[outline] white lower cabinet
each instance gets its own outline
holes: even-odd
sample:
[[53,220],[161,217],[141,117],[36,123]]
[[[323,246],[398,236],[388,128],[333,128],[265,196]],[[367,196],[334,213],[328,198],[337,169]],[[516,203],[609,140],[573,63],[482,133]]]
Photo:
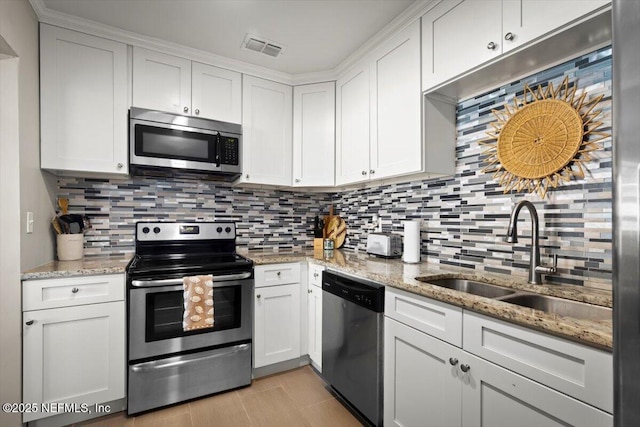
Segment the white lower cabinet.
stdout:
[[[290,263],[286,264],[277,264],[255,266],[254,331],[253,347],[254,351],[253,364],[257,368],[297,358],[301,356],[301,334],[300,267],[299,263]],[[292,270],[298,274],[291,274]]]
[[[513,352],[514,346],[502,345],[498,335],[502,336],[503,345],[512,334],[511,328],[526,329],[464,311],[458,327],[436,328],[442,332],[438,338],[415,328],[423,324],[434,323],[424,316],[419,324],[410,326],[404,322],[435,302],[425,297],[387,288],[385,312],[384,419],[386,426],[508,427],[513,426],[613,426],[612,414],[584,402],[584,396],[588,396],[592,404],[606,407],[612,383],[610,354],[531,330],[517,331],[522,345],[532,347],[528,352]],[[582,362],[583,369],[600,373],[584,374],[585,383],[574,391],[560,386],[558,381],[541,381],[546,378],[537,372],[544,368],[554,378],[565,378],[575,382],[580,370],[574,366]],[[471,354],[481,348],[503,357],[491,356],[496,363]],[[464,331],[462,349],[452,344],[460,328]],[[507,360],[517,361],[525,353],[532,355],[522,366]],[[406,312],[411,305],[416,308],[411,316],[399,316],[398,313]],[[481,328],[475,326],[486,321]],[[504,331],[497,325],[505,325]]]
[[[31,301],[40,296],[27,290],[32,287],[52,292],[59,288],[56,298],[64,307],[23,311],[23,402],[55,405],[56,411],[28,413],[23,414],[23,423],[63,413],[63,404],[90,405],[109,402],[125,397],[125,304],[123,298],[124,279],[122,275],[102,276],[108,279],[109,287],[123,287],[105,293],[102,301],[94,294],[91,298],[98,303],[77,305],[83,292],[90,292],[94,277],[80,278],[69,279],[55,279],[43,281],[23,281],[23,305],[28,307],[36,305],[39,301]],[[41,282],[46,282],[46,287],[40,286]],[[85,287],[82,282],[87,282]]]
[[308,353],[312,364],[318,371],[322,372],[322,298],[323,292],[321,287],[323,266],[309,264],[309,271],[307,303]]

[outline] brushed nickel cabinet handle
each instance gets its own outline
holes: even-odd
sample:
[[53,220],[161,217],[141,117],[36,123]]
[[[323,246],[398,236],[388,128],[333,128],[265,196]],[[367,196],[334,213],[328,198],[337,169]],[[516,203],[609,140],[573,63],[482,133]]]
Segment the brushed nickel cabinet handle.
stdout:
[[508,41],[513,41],[515,37],[515,35],[511,32],[507,32],[509,33],[506,33],[504,38]]
[[491,50],[495,50],[497,46],[497,44],[493,42],[489,42],[487,46],[487,49]]
[[71,292],[75,294],[79,292],[79,289],[76,287],[74,287]]

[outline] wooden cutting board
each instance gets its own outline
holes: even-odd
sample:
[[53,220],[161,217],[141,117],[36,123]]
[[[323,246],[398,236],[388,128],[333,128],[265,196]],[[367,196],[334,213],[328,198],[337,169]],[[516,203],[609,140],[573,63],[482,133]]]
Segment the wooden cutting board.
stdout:
[[339,216],[333,214],[333,206],[331,206],[329,215],[325,219],[324,234],[325,238],[334,239],[334,245],[336,249],[340,248],[344,244],[346,236],[346,222]]

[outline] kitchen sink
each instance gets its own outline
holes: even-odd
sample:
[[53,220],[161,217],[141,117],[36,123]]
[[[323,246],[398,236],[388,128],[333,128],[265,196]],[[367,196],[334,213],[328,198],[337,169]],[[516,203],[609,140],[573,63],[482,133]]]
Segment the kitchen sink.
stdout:
[[433,279],[422,277],[417,277],[416,280],[438,286],[488,298],[494,298],[507,296],[515,293],[515,291],[485,283],[470,280],[453,278]]
[[531,294],[516,294],[518,295],[507,296],[501,299],[501,301],[557,315],[587,320],[612,320],[612,308],[600,306],[548,296]]

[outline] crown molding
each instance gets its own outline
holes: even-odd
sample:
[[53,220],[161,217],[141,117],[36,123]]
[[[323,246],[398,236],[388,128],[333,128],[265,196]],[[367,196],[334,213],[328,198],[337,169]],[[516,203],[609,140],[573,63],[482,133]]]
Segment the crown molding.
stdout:
[[235,71],[289,85],[297,85],[336,80],[357,63],[365,58],[378,46],[385,40],[394,34],[403,30],[442,0],[418,0],[389,23],[333,69],[301,74],[291,74],[252,64],[197,49],[132,32],[53,10],[46,7],[43,0],[29,0],[40,22],[81,32],[135,46],[146,48]]

